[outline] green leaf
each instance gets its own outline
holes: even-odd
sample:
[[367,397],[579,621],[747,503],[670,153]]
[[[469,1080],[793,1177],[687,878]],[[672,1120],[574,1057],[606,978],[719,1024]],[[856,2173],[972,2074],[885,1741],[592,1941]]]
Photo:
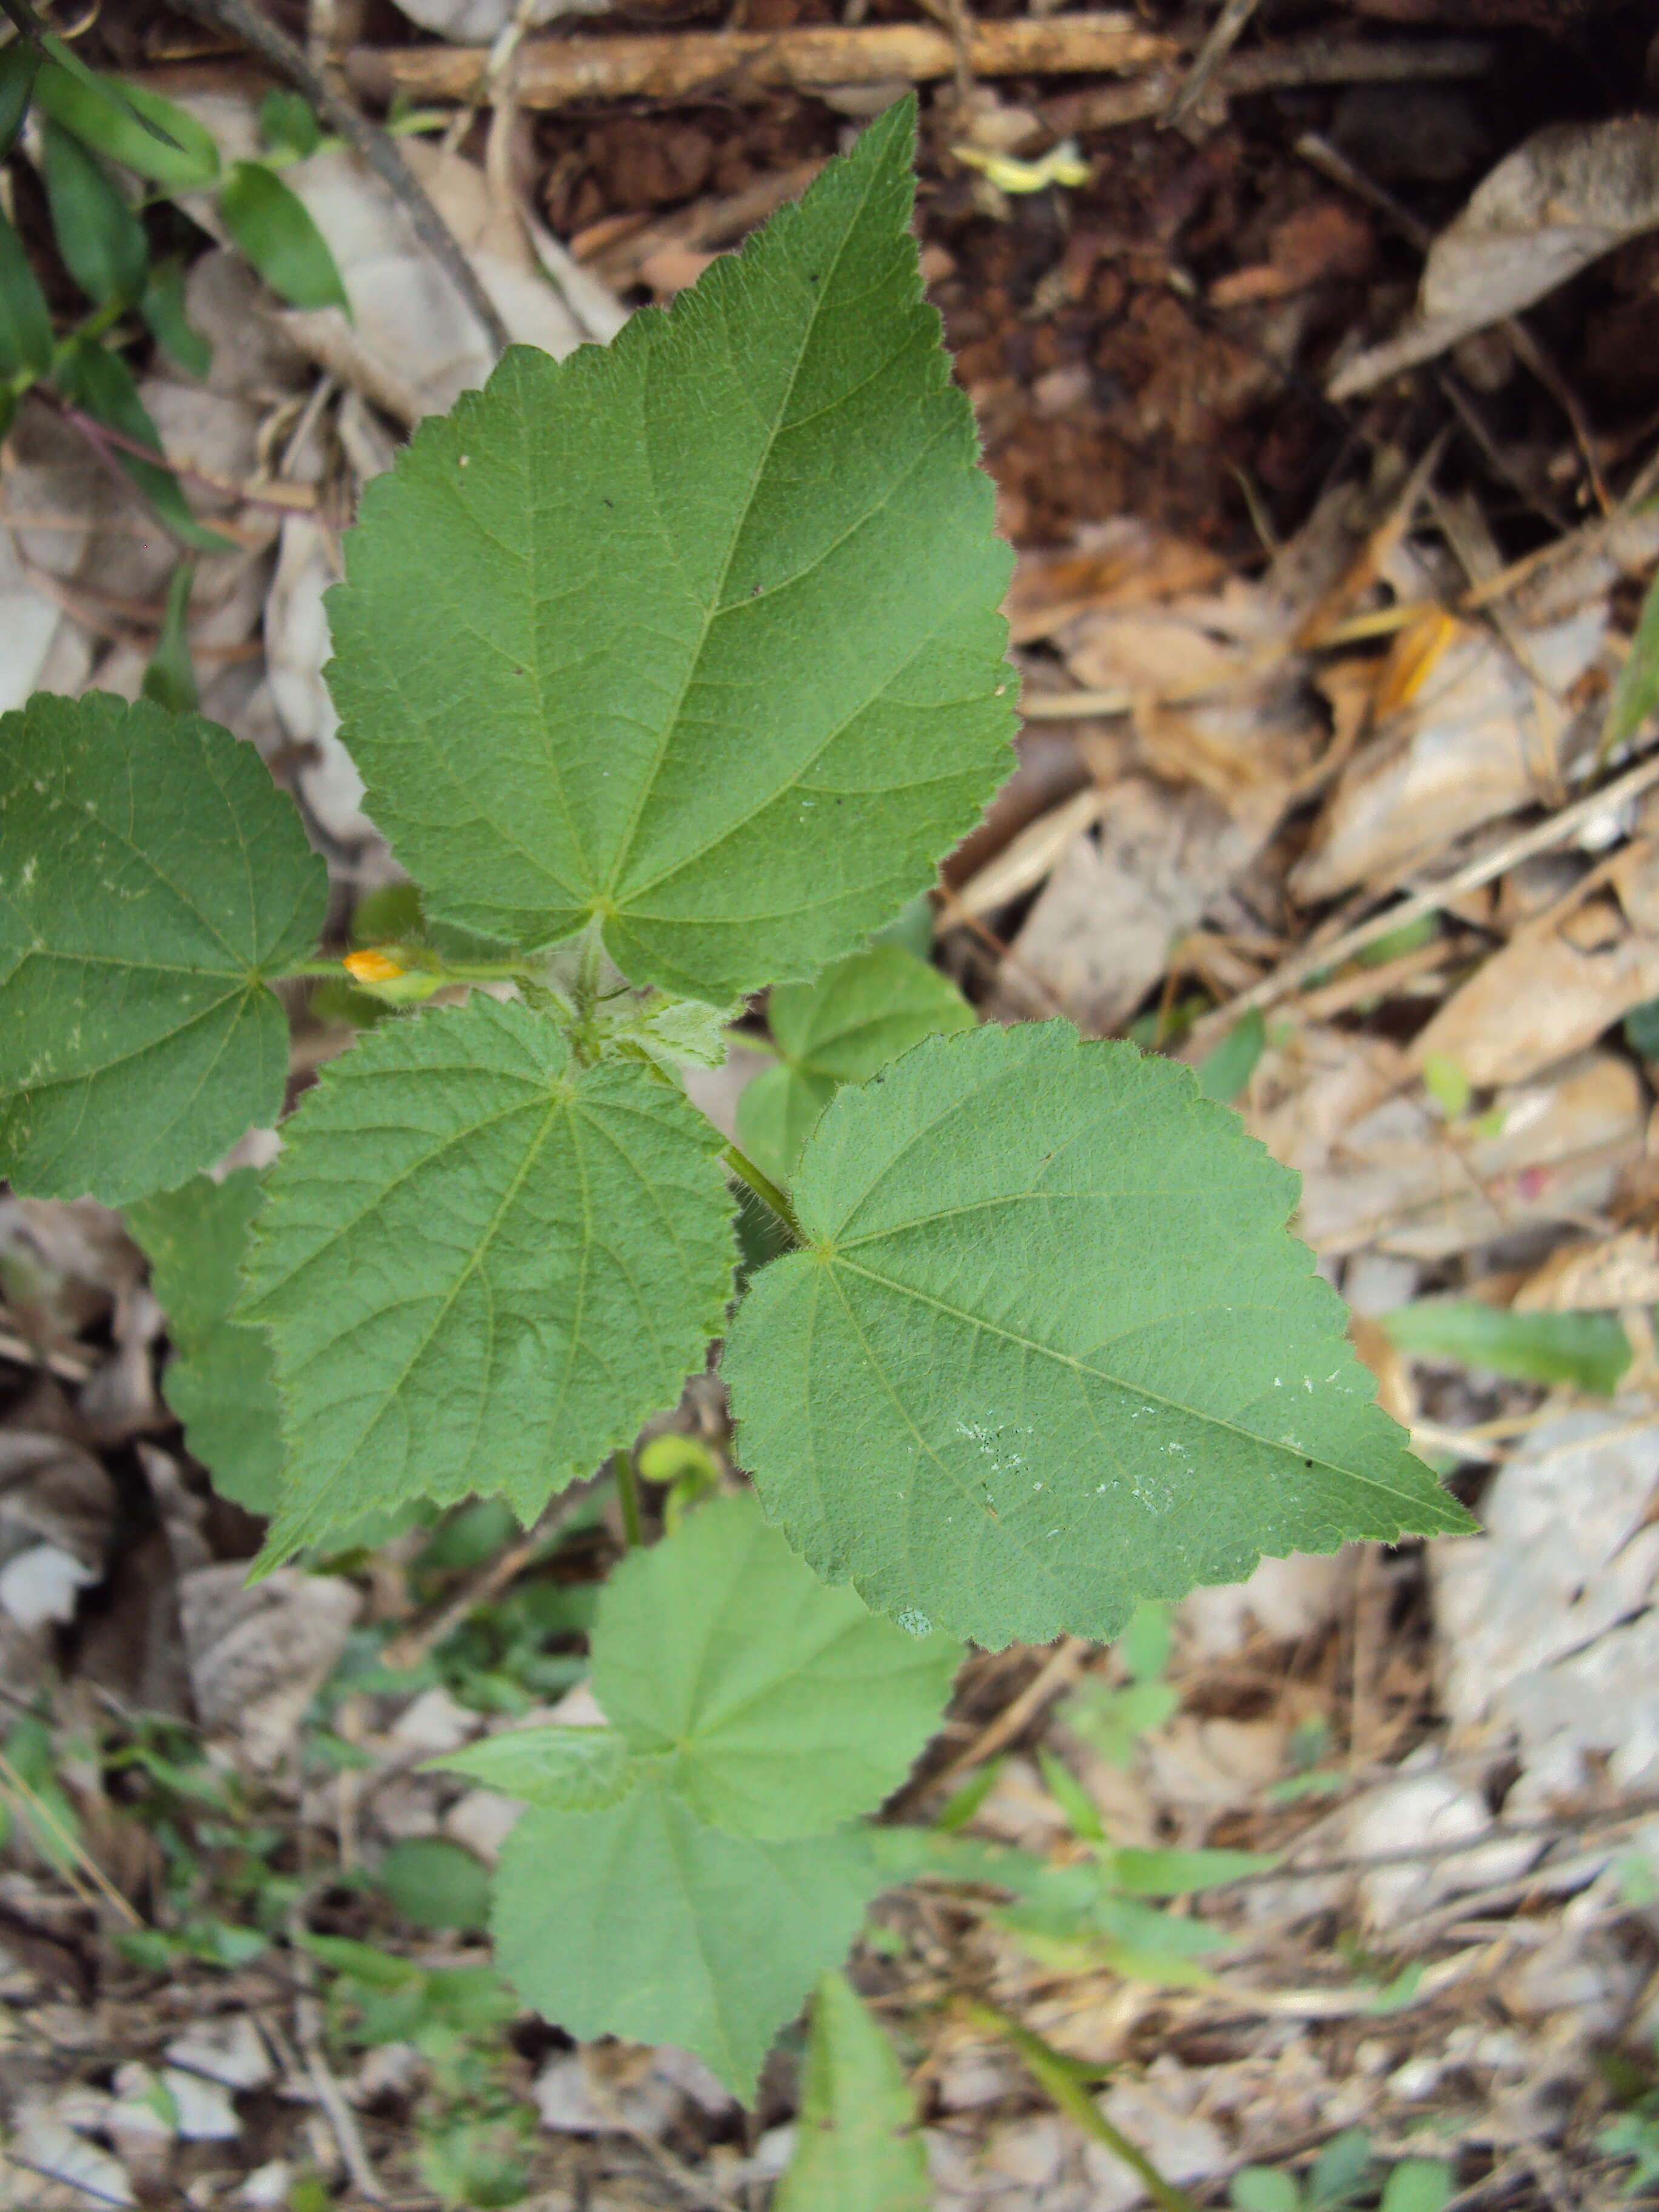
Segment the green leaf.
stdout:
[[40,48],[27,38],[17,37],[0,52],[0,159],[10,152],[27,116],[42,57]]
[[1303,2199],[1294,2176],[1281,2169],[1254,2166],[1243,2168],[1235,2175],[1230,2186],[1229,2201],[1240,2212],[1298,2212]]
[[648,1775],[616,1806],[590,1813],[527,1812],[507,1838],[497,1874],[494,1930],[501,1967],[530,2002],[580,2040],[608,2034],[693,2050],[740,2099],[751,2098],[762,2062],[778,2028],[792,2017],[820,1973],[842,1960],[858,1931],[866,1905],[885,1882],[860,1831],[772,1844],[733,1836],[702,1825],[661,1778]]
[[143,292],[149,265],[149,246],[143,227],[102,166],[76,138],[48,118],[43,131],[43,172],[55,238],[65,265],[82,291],[99,307],[130,304]]
[[154,462],[119,447],[110,447],[110,457],[149,501],[160,520],[183,542],[204,551],[234,550],[233,542],[200,523],[191,513],[173,471],[166,465],[158,431],[142,403],[130,369],[120,355],[94,340],[83,337],[67,346],[55,364],[55,378],[64,396],[94,418],[120,433],[122,436],[156,453]]
[[325,866],[307,848],[298,816],[252,749],[207,721],[97,693],[73,701],[41,694],[0,721],[0,1165],[22,1194],[69,1198],[88,1193],[110,1206],[174,1186],[281,1110],[289,1060],[287,1018],[264,980],[311,953],[325,912]]
[[247,1266],[246,1317],[271,1326],[290,1450],[287,1494],[264,1558],[269,1565],[363,1513],[422,1496],[447,1504],[477,1492],[504,1495],[525,1521],[677,1399],[723,1322],[732,1261],[729,1200],[718,1165],[719,1133],[642,1066],[617,1061],[577,1069],[559,1027],[524,1006],[477,997],[465,1008],[434,1010],[386,1024],[326,1067],[290,1122]]
[[206,378],[212,363],[212,347],[190,324],[186,319],[183,260],[174,254],[152,265],[139,305],[140,313],[155,340],[177,365],[196,378]]
[[1196,1583],[1243,1580],[1262,1553],[1328,1552],[1346,1539],[1472,1525],[1406,1447],[1344,1335],[1344,1308],[1283,1226],[1297,1188],[1227,1109],[1201,1099],[1189,1070],[1050,1022],[927,1040],[873,1083],[839,1092],[812,1134],[793,1188],[807,1246],[762,1272],[738,1310],[725,1357],[742,1455],[771,1515],[825,1580],[846,1580],[907,1624],[936,1622],[991,1647],[1076,1633],[1109,1639],[1143,1596],[1175,1599]]
[[473,1853],[446,1838],[429,1836],[406,1838],[392,1844],[375,1873],[378,1885],[397,1911],[420,1927],[434,1929],[475,1929],[486,1925],[489,1911],[490,1881],[488,1870]]
[[1279,1863],[1275,1855],[1227,1850],[1122,1847],[1110,1850],[1103,1861],[1105,1880],[1121,1895],[1155,1898],[1176,1896],[1233,1882],[1251,1875],[1269,1869]]
[[275,149],[301,159],[316,150],[321,137],[321,125],[308,101],[298,93],[273,87],[264,96],[259,106],[259,126],[266,143]]
[[1252,1009],[1237,1021],[1225,1036],[1197,1065],[1195,1071],[1202,1096],[1220,1103],[1231,1103],[1246,1086],[1267,1043],[1265,1018],[1259,1009]]
[[354,1939],[316,1934],[302,1929],[295,1938],[299,1948],[324,1964],[370,1988],[389,1990],[404,1989],[425,1979],[425,1971],[413,1961]]
[[1629,653],[1615,684],[1604,724],[1602,743],[1604,754],[1632,738],[1659,705],[1659,577],[1656,574],[1644,599]]
[[752,1494],[720,1498],[692,1514],[673,1537],[629,1556],[613,1574],[600,1599],[592,1648],[592,1684],[600,1707],[639,1756],[663,1759],[666,1778],[701,1820],[734,1833],[769,1839],[817,1834],[875,1807],[901,1783],[937,1725],[962,1650],[944,1636],[916,1639],[869,1612],[849,1590],[826,1590],[763,1519]]
[[802,2076],[796,2148],[774,2199],[774,2212],[926,2212],[933,2202],[912,2097],[888,2039],[842,1973],[832,1972],[821,1978],[813,2002],[811,2033]]
[[52,367],[53,347],[51,319],[46,299],[15,231],[0,210],[0,379],[43,376]]
[[623,1736],[614,1728],[551,1725],[504,1731],[426,1762],[429,1767],[463,1774],[482,1786],[537,1808],[565,1811],[592,1811],[618,1802],[640,1777]]
[[1336,2136],[1322,2148],[1310,2173],[1305,2194],[1310,2212],[1321,2212],[1321,2208],[1339,2206],[1349,2201],[1363,2187],[1371,2163],[1371,2140],[1365,2129],[1352,2128]]
[[780,1059],[750,1084],[740,1096],[738,1110],[738,1141],[764,1172],[783,1184],[792,1178],[802,1146],[834,1092],[843,1082],[862,1082],[928,1035],[972,1027],[975,1014],[948,978],[894,944],[878,945],[834,963],[812,984],[781,985],[771,993],[767,1014]]
[[1519,1311],[1471,1299],[1427,1299],[1395,1309],[1381,1316],[1382,1328],[1395,1345],[1408,1353],[1449,1360],[1523,1380],[1548,1383],[1567,1382],[1597,1395],[1612,1395],[1630,1364],[1632,1348],[1621,1321],[1613,1311]]
[[222,189],[218,206],[228,231],[265,282],[291,305],[306,309],[337,306],[350,315],[350,304],[331,252],[304,204],[267,165],[245,160],[234,165]]
[[1396,2163],[1389,2171],[1381,2201],[1381,2212],[1443,2212],[1456,2191],[1455,2168],[1449,2160],[1432,2159],[1407,2159]]
[[190,191],[211,182],[219,173],[219,153],[210,133],[187,112],[143,85],[119,80],[88,81],[53,61],[40,67],[34,95],[46,114],[95,151],[117,161],[173,192]]
[[193,572],[188,562],[177,564],[169,582],[163,622],[143,680],[143,695],[167,710],[176,713],[194,712],[198,703],[198,691],[189,648],[188,617]]
[[623,973],[719,1006],[847,952],[921,887],[1009,769],[1014,688],[998,607],[1009,573],[965,396],[952,385],[910,235],[914,102],[891,108],[809,191],[662,313],[632,318],[609,349],[581,348],[562,362],[518,348],[445,419],[428,422],[368,494],[330,609],[336,652],[329,679],[373,813],[438,915],[527,947],[560,942],[596,915]]
[[231,1320],[251,1222],[264,1198],[259,1176],[243,1167],[217,1183],[202,1175],[173,1192],[137,1201],[125,1210],[126,1226],[150,1262],[152,1287],[167,1318],[175,1352],[162,1376],[163,1395],[184,1426],[188,1449],[208,1469],[216,1490],[252,1513],[267,1516],[276,1509],[285,1456],[272,1353],[264,1332]]
[[1456,1121],[1468,1112],[1472,1096],[1472,1085],[1460,1063],[1449,1054],[1433,1052],[1425,1054],[1422,1073],[1425,1088],[1441,1109],[1447,1120]]
[[1659,999],[1646,1000],[1633,1009],[1626,1016],[1623,1026],[1626,1041],[1640,1057],[1650,1061],[1659,1060]]

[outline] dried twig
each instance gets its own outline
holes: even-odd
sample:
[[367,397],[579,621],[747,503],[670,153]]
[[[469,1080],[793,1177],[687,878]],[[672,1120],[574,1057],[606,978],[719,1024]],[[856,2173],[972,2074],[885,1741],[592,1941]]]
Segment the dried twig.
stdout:
[[1597,816],[1624,805],[1659,781],[1659,756],[1650,756],[1611,783],[1598,788],[1434,884],[1359,923],[1331,942],[1303,948],[1259,983],[1211,1012],[1193,1030],[1194,1049],[1212,1040],[1249,1011],[1276,1004],[1321,969],[1336,966],[1408,923],[1438,912],[1521,862],[1562,844]]
[[[1490,43],[1464,38],[1414,42],[1329,39],[1321,36],[1263,48],[1227,60],[1218,69],[1207,89],[1212,101],[1317,84],[1375,82],[1392,82],[1474,77],[1486,73],[1495,52]],[[1176,66],[1166,64],[1130,85],[1086,88],[1044,103],[1040,111],[1044,125],[1055,136],[1122,125],[1161,117],[1182,89]]]
[[[751,101],[777,86],[800,89],[951,77],[958,70],[958,46],[951,33],[929,24],[906,22],[855,27],[802,25],[775,32],[679,33],[585,39],[526,40],[518,50],[513,91],[520,106],[550,109],[585,100],[644,98],[672,100],[715,95]],[[967,64],[975,76],[1128,71],[1173,58],[1175,42],[1147,31],[1126,12],[971,22],[964,31]],[[351,58],[351,76],[359,91],[387,100],[398,92],[423,100],[466,100],[475,96],[489,65],[487,51],[434,46],[362,50]]]
[[296,1905],[289,1916],[289,1927],[293,1952],[295,1977],[300,1986],[295,1998],[295,2033],[310,2084],[331,2129],[351,2184],[361,2195],[375,2203],[386,2203],[387,2194],[368,2155],[356,2116],[328,2063],[323,2009],[314,1993],[312,1960],[300,1940],[305,1932],[302,1905]]
[[1210,86],[1255,12],[1259,0],[1224,0],[1194,62],[1186,82],[1163,118],[1167,125],[1177,125],[1199,106]]
[[177,0],[181,9],[198,20],[239,38],[281,76],[295,86],[385,183],[404,210],[420,241],[442,267],[499,354],[511,343],[509,332],[465,252],[409,167],[394,140],[374,126],[318,72],[300,46],[248,0]]
[[938,1774],[927,1777],[927,1787],[933,1788],[951,1783],[978,1766],[1019,1735],[1033,1718],[1073,1682],[1094,1646],[1086,1639],[1068,1635],[1049,1656],[1038,1672],[966,1749]]
[[586,1501],[593,1486],[591,1480],[562,1493],[526,1533],[484,1566],[454,1596],[424,1620],[404,1631],[387,1645],[380,1656],[382,1665],[400,1672],[414,1667],[460,1626],[474,1609],[500,1595],[534,1561],[550,1539]]

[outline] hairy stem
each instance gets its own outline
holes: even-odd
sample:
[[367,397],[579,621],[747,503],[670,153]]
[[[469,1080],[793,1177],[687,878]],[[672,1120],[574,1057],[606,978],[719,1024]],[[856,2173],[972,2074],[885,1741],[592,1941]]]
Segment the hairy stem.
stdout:
[[726,1144],[720,1157],[732,1173],[769,1208],[797,1245],[804,1246],[808,1243],[787,1197],[734,1143]]
[[643,1541],[637,1476],[632,1450],[620,1447],[612,1455],[612,1468],[617,1487],[625,1544],[629,1550],[640,1547]]

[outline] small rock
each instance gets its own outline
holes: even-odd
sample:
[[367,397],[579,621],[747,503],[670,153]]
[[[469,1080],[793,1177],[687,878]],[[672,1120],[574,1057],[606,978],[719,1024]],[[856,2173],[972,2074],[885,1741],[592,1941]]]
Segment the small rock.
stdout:
[[239,2188],[234,2201],[258,2212],[278,2212],[288,2204],[295,2178],[295,2170],[289,2160],[277,2157],[251,2171]]
[[966,2112],[1000,2103],[1011,2094],[1016,2078],[1010,2063],[995,2050],[983,2045],[967,2045],[950,2054],[941,2063],[936,2078],[936,2096],[939,2108],[945,2112]]
[[486,1864],[493,1867],[498,1861],[504,1842],[526,1809],[522,1802],[484,1788],[467,1791],[443,1816],[442,1829],[447,1836],[475,1852]]
[[171,2094],[177,2109],[177,2130],[181,2140],[188,2142],[233,2142],[240,2139],[240,2124],[228,2089],[220,2083],[168,2065],[162,2069],[161,2080]]
[[[1346,1827],[1345,1850],[1358,1857],[1464,1842],[1488,1832],[1494,1821],[1484,1797],[1443,1771],[1408,1774],[1364,1797],[1354,1808]],[[1533,1838],[1498,1839],[1487,1847],[1405,1864],[1372,1868],[1360,1879],[1359,1892],[1365,1912],[1374,1925],[1391,1924],[1455,1895],[1516,1878],[1537,1858],[1542,1845]]]
[[75,1616],[78,1591],[98,1583],[103,1574],[100,1567],[88,1566],[54,1544],[40,1542],[13,1556],[0,1570],[0,1606],[13,1620],[27,1631],[52,1623],[68,1624]]
[[[24,2106],[15,2114],[9,2146],[23,2167],[31,2194],[42,2175],[82,2191],[91,2199],[118,2206],[130,2206],[137,2203],[125,2169],[118,2159],[88,2142],[62,2118],[43,2106]],[[13,2201],[24,2204],[29,2198],[21,2193]]]
[[[1182,2186],[1206,2180],[1230,2163],[1229,2146],[1209,2120],[1178,2111],[1148,2083],[1125,2081],[1115,2084],[1096,2100],[1101,2111],[1139,2148],[1167,2179]],[[1139,2179],[1101,2145],[1090,2142],[1084,2146],[1085,2164],[1096,2192],[1091,2202],[1091,2212],[1124,2212],[1146,2195]]]
[[401,2095],[411,2088],[426,2063],[420,2050],[413,2043],[400,2041],[375,2046],[366,2053],[352,2080],[354,2100],[368,2103],[383,2095]]
[[679,2091],[710,2118],[721,2118],[739,2111],[738,2102],[702,2060],[694,2054],[675,2046],[665,2045],[655,2048],[650,2068],[651,2074]]
[[274,2078],[275,2068],[258,2025],[249,2014],[234,2014],[201,2021],[167,2045],[164,2057],[176,2067],[238,2091],[261,2087]]
[[433,1685],[416,1698],[398,1716],[387,1734],[401,1751],[415,1751],[432,1757],[458,1749],[478,1732],[478,1715],[460,1705],[443,1685]]
[[643,2079],[629,2085],[614,2084],[596,2094],[580,2051],[559,2055],[548,2063],[532,2085],[532,2094],[544,2128],[556,2132],[581,2136],[598,2136],[616,2131],[620,2123],[653,2137],[663,2134],[678,2115],[681,2096],[672,2084],[647,2073]]

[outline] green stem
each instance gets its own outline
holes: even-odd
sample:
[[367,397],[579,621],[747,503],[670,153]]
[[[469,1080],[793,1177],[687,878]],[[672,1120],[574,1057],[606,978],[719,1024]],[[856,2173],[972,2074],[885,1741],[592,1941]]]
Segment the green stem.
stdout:
[[732,1173],[775,1214],[797,1245],[805,1246],[808,1242],[787,1195],[734,1144],[726,1144],[720,1157]]
[[612,1469],[618,1490],[625,1544],[630,1549],[641,1547],[642,1535],[637,1477],[631,1449],[619,1449],[613,1453]]
[[977,2026],[1007,2040],[1058,2109],[1134,2172],[1153,2200],[1167,2212],[1199,2212],[1194,2200],[1164,2177],[1141,2150],[1130,2142],[1098,2108],[1076,2076],[1071,2063],[1037,2034],[987,2004],[969,2001],[965,2008],[968,2017]]

